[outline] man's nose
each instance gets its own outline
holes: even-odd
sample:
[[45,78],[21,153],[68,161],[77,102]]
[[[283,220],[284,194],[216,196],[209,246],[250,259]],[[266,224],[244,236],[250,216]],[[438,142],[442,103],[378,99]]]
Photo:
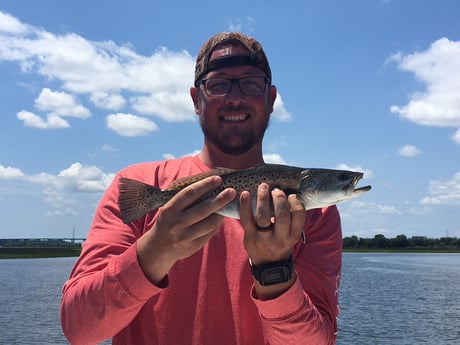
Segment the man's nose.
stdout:
[[239,84],[238,80],[234,79],[235,80],[232,80],[231,88],[226,96],[226,100],[229,102],[234,103],[238,102],[240,103],[244,101],[245,100],[245,96],[240,87]]

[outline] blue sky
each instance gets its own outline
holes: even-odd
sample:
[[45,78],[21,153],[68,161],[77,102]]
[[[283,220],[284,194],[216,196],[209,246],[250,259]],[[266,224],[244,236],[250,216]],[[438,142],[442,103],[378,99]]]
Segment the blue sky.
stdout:
[[344,236],[372,237],[379,233],[391,238],[399,234],[439,237],[448,235],[460,237],[460,76],[460,3],[455,0],[398,0],[290,1],[283,5],[278,1],[235,1],[223,7],[212,1],[191,2],[119,1],[38,1],[14,0],[0,4],[0,108],[2,123],[0,130],[0,237],[71,237],[74,228],[76,237],[85,237],[99,198],[117,171],[132,163],[184,156],[199,151],[202,145],[202,136],[189,96],[196,54],[206,38],[220,31],[241,31],[256,38],[263,44],[271,64],[274,84],[278,87],[278,101],[263,145],[267,161],[306,167],[342,168],[363,171],[366,177],[360,185],[371,184],[374,190],[364,196],[340,205]]

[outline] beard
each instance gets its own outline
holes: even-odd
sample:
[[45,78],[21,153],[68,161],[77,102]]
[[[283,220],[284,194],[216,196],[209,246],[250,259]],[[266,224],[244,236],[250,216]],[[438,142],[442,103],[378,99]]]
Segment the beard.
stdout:
[[204,136],[208,140],[221,151],[226,154],[233,155],[240,155],[246,153],[262,140],[269,123],[269,116],[264,123],[259,124],[259,128],[253,128],[248,125],[247,127],[241,126],[236,126],[228,128],[224,131],[219,128],[211,128],[206,122],[204,116],[200,116],[200,123]]

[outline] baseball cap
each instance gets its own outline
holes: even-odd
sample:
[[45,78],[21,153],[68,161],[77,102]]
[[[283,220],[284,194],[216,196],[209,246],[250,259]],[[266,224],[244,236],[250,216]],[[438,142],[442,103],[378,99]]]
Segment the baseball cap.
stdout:
[[[255,39],[238,32],[221,32],[208,39],[204,44],[198,53],[195,70],[195,86],[198,82],[207,73],[223,67],[250,65],[258,68],[265,72],[271,82],[271,70],[266,56],[261,44]],[[242,44],[248,51],[250,55],[234,56],[217,59],[210,61],[212,53],[215,48],[225,44]]]

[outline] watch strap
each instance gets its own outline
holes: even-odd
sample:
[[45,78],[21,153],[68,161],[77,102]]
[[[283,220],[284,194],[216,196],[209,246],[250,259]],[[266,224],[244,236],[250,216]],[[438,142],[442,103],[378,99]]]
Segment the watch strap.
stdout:
[[250,265],[252,274],[259,283],[264,286],[268,286],[282,283],[286,282],[290,280],[292,276],[293,268],[294,268],[292,255],[290,255],[289,259],[260,265],[254,265],[250,258],[249,261]]

